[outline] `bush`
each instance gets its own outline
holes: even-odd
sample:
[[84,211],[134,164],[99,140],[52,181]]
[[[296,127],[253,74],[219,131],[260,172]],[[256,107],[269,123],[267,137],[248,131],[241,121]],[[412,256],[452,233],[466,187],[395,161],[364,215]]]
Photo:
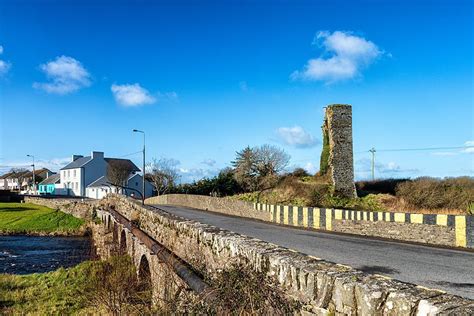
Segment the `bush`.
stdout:
[[404,200],[409,205],[416,208],[431,209],[458,209],[468,211],[470,203],[474,202],[474,178],[470,177],[463,177],[439,179],[425,177],[410,181],[399,183],[396,188],[396,195]]
[[221,310],[222,314],[235,315],[292,315],[299,307],[295,301],[288,300],[283,293],[278,288],[274,280],[266,275],[265,273],[253,270],[248,263],[240,263],[232,262],[229,266],[217,275],[211,282],[213,288],[216,294],[216,298],[214,306],[218,308],[214,311],[210,311],[210,315]]
[[361,197],[371,194],[387,194],[396,195],[396,189],[397,185],[404,182],[409,181],[408,179],[382,179],[384,180],[360,181],[356,182],[355,184],[358,196]]
[[376,195],[371,194],[361,198],[342,198],[328,195],[324,197],[321,205],[326,208],[338,208],[355,210],[374,211],[384,211],[384,206],[380,202]]

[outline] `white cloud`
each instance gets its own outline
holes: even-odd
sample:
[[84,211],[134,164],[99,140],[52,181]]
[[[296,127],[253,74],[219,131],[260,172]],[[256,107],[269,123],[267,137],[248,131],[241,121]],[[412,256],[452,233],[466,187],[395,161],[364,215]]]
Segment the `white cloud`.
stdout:
[[117,103],[121,105],[126,106],[132,107],[155,103],[156,99],[146,89],[142,87],[137,83],[133,84],[129,84],[119,85],[114,84],[111,86],[111,90]]
[[311,174],[314,174],[320,169],[316,167],[313,163],[309,162],[308,163],[307,162],[303,168],[307,171],[307,172]]
[[464,145],[469,148],[466,148],[461,151],[464,153],[474,154],[474,141],[466,141]]
[[[11,63],[8,62],[0,59],[0,77],[4,75],[8,72],[11,67]],[[0,45],[0,55],[2,55],[4,50],[3,46]]]
[[161,101],[178,101],[179,99],[178,95],[176,92],[172,91],[171,92],[167,92],[163,93],[159,92],[158,95],[158,99]]
[[[36,169],[46,168],[52,171],[56,172],[60,169],[66,165],[72,160],[69,156],[64,158],[56,158],[45,160],[39,159],[35,161],[35,165]],[[0,165],[0,172],[3,173],[7,172],[13,168],[22,168],[31,169],[32,160],[23,160],[21,161],[8,161]]]
[[[375,174],[376,178],[400,177],[401,176],[407,177],[412,177],[420,172],[420,170],[415,168],[404,168],[395,162],[388,162],[388,163],[376,161],[375,166]],[[363,158],[355,161],[355,173],[357,179],[367,179],[371,177],[371,159],[367,158]]]
[[318,80],[330,83],[353,78],[360,74],[361,70],[367,67],[383,53],[374,43],[362,37],[356,36],[349,32],[337,31],[330,33],[326,31],[320,31],[316,36],[314,42],[318,44],[325,49],[325,54],[317,58],[309,60],[302,71],[295,71],[291,76],[292,79],[313,80]]
[[210,166],[211,167],[213,167],[216,163],[216,161],[212,159],[205,159],[205,160],[200,163]]
[[49,93],[63,95],[75,92],[82,88],[87,87],[91,85],[91,77],[89,73],[78,60],[67,56],[61,56],[40,66],[40,70],[45,73],[50,82],[35,82],[33,85],[34,88],[43,90]]
[[180,177],[181,183],[189,183],[200,180],[204,178],[209,178],[213,177],[219,173],[219,169],[214,169],[192,168],[179,168]]
[[293,146],[299,148],[303,148],[312,147],[318,144],[318,140],[313,137],[312,135],[305,131],[302,127],[298,126],[292,127],[284,127],[278,128],[276,132],[281,142],[287,145]]

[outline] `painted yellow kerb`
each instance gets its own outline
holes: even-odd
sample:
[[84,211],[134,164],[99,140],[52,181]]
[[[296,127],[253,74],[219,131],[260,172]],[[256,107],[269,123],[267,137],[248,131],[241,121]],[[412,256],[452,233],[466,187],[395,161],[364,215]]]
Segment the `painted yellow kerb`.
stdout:
[[270,221],[273,222],[274,222],[275,216],[273,205],[271,205],[270,208],[270,217],[271,215]]
[[378,218],[377,216],[378,221],[383,221],[383,212],[378,212]]
[[299,207],[293,206],[292,209],[293,210],[292,213],[292,222],[291,224],[295,226],[298,226],[298,219],[299,211]]
[[356,216],[357,214],[357,220],[361,220],[361,211],[357,211]]
[[369,212],[369,219],[370,221],[374,221],[374,219],[373,212]]
[[283,208],[284,214],[284,224],[287,225],[288,225],[289,221],[289,208],[288,206],[284,206]]
[[410,222],[413,223],[422,224],[423,222],[423,214],[410,214]]
[[466,217],[464,216],[455,216],[455,237],[456,235],[455,245],[458,247],[466,247],[467,243],[466,236]]
[[443,226],[447,226],[447,223],[448,215],[447,215],[440,214],[436,215],[436,224],[439,225]]
[[362,216],[363,214],[363,218],[361,218],[365,221],[367,221],[367,212],[363,211]]
[[335,219],[337,220],[341,220],[342,218],[342,210],[338,209],[336,209],[335,212]]
[[326,209],[326,230],[332,230],[332,210],[330,209]]
[[316,228],[320,228],[320,209],[318,208],[313,208],[313,227]]
[[303,210],[303,225],[304,227],[308,227],[308,207],[303,207],[302,212]]
[[390,213],[388,212],[386,213],[385,214],[385,220],[386,222],[390,222]]
[[396,213],[395,212],[394,217],[395,222],[405,222],[405,213]]

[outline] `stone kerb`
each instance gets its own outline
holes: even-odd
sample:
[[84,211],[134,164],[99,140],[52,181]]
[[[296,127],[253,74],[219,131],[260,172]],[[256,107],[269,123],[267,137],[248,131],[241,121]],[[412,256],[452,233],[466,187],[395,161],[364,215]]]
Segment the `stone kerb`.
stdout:
[[223,269],[233,260],[245,260],[257,271],[264,271],[269,275],[274,276],[285,293],[302,304],[302,311],[307,314],[325,314],[329,311],[334,311],[338,314],[373,314],[398,315],[429,314],[422,312],[427,310],[441,312],[456,305],[450,312],[465,313],[474,312],[473,302],[465,299],[379,276],[366,274],[348,267],[328,262],[250,237],[240,235],[211,226],[174,216],[149,207],[143,207],[131,200],[117,197],[110,197],[107,203],[114,204],[116,209],[125,216],[137,212],[139,227],[153,238],[169,249],[205,276],[211,276]]

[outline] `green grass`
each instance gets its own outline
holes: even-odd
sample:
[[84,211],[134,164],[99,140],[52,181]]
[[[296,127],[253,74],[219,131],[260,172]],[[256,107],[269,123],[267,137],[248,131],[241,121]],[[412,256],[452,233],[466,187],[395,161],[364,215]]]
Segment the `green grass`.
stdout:
[[72,234],[81,233],[85,220],[76,218],[71,215],[55,210],[46,207],[28,203],[0,203],[0,233],[7,234]]
[[81,311],[85,311],[88,302],[83,294],[89,290],[87,280],[94,266],[98,262],[87,261],[68,269],[61,268],[53,272],[24,275],[18,275],[0,274],[0,315],[26,315],[30,314],[39,315],[65,315],[76,314]]

